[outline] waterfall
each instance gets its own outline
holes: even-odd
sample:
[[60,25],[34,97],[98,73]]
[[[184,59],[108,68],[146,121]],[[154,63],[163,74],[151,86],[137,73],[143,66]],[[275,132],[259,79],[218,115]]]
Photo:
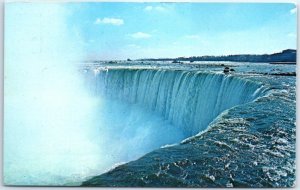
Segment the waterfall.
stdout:
[[234,106],[252,101],[262,93],[261,85],[251,81],[232,76],[195,71],[167,70],[131,69],[113,69],[106,71],[98,70],[95,72],[89,72],[89,77],[92,82],[90,83],[92,91],[96,94],[109,98],[116,99],[133,104],[137,104],[144,107],[149,110],[159,113],[165,119],[169,121],[175,126],[183,130],[186,137],[197,134],[198,132],[206,129],[209,124],[215,118],[223,111]]
[[195,71],[131,69],[109,69],[108,71],[94,70],[85,73],[86,81],[85,87],[89,87],[88,94],[85,88],[71,85],[78,81],[73,78],[67,78],[68,74],[58,83],[48,82],[47,91],[36,88],[35,95],[27,94],[23,97],[19,95],[15,98],[10,97],[6,98],[5,158],[5,184],[24,185],[76,185],[90,176],[98,175],[108,170],[116,164],[132,161],[162,146],[175,144],[206,129],[210,122],[214,120],[221,112],[233,106],[249,102],[260,96],[264,89],[260,84],[236,77]]

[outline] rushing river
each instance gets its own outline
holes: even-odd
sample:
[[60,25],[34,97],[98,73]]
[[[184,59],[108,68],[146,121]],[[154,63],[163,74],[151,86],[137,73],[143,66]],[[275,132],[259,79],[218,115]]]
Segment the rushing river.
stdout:
[[[19,127],[6,129],[6,147],[16,147],[5,151],[5,183],[39,185],[84,185],[115,186],[143,186],[226,187],[264,187],[293,186],[295,177],[295,77],[266,75],[275,71],[290,72],[296,69],[294,65],[245,64],[241,63],[217,63],[174,64],[154,62],[146,63],[133,62],[113,64],[84,64],[80,70],[84,87],[79,94],[68,94],[62,86],[61,94],[56,94],[57,98],[51,96],[53,104],[43,106],[46,110],[33,120],[27,121],[24,128],[13,120],[9,125]],[[63,119],[57,121],[58,115],[47,115],[47,110],[62,109],[69,115],[61,116]],[[51,124],[40,128],[30,121],[40,122],[46,117],[48,123],[53,119]],[[223,64],[231,67],[236,70],[228,74],[222,74]],[[16,105],[16,99],[8,99],[7,107]],[[44,99],[39,97],[37,105],[43,105]],[[13,113],[8,112],[7,115],[13,117]],[[253,73],[253,69],[261,71]],[[15,135],[12,130],[19,131]],[[19,140],[14,140],[17,134]],[[58,114],[65,113],[60,110]],[[59,105],[54,104],[59,100]]]
[[[291,72],[295,70],[295,65],[272,65],[265,63],[235,63],[227,62],[224,64],[236,70],[228,75],[222,74],[223,63],[176,64],[172,65],[165,63],[150,63],[138,70],[139,63],[132,63],[131,66],[120,64],[111,68],[106,65],[94,67],[90,67],[89,81],[94,80],[92,87],[94,94],[115,99],[144,107],[147,111],[156,113],[166,120],[170,122],[174,130],[179,131],[178,139],[186,139],[169,146],[158,148],[136,160],[120,166],[102,175],[94,177],[83,183],[83,185],[114,186],[127,186],[170,187],[174,186],[191,187],[272,187],[293,186],[295,178],[295,109],[295,76],[273,76],[272,74],[278,72]],[[161,131],[164,135],[150,136],[155,143],[164,140],[173,142],[174,134]]]

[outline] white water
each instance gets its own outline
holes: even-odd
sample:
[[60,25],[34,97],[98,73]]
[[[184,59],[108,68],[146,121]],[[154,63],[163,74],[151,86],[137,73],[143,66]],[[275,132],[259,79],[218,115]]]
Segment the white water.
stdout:
[[96,168],[101,161],[101,155],[105,154],[99,148],[90,138],[93,133],[91,128],[95,120],[93,112],[97,105],[98,100],[93,99],[85,93],[81,80],[77,72],[77,68],[72,61],[78,59],[80,49],[72,43],[76,40],[69,34],[65,19],[68,13],[64,8],[63,4],[15,3],[10,3],[5,5],[5,62],[4,81],[5,89],[4,127],[4,183],[8,185],[55,185],[67,182],[66,178],[79,178],[90,173],[90,168]]
[[163,145],[175,143],[206,128],[207,124],[223,110],[235,105],[253,100],[259,93],[254,93],[258,86],[250,82],[222,75],[204,74],[191,72],[173,71],[118,70],[89,75],[89,85],[95,93],[90,95],[83,84],[83,80],[77,73],[77,68],[71,60],[80,60],[80,49],[74,45],[75,39],[68,31],[65,19],[68,14],[63,5],[51,4],[7,4],[5,19],[5,86],[4,145],[4,183],[8,185],[59,185],[66,184],[73,185],[80,184],[86,177],[98,174],[108,169],[116,163],[129,161]]
[[83,84],[83,80],[77,72],[78,68],[73,60],[80,60],[81,51],[75,44],[76,40],[66,23],[69,12],[65,10],[63,4],[47,4],[13,3],[6,5],[5,26],[5,94],[4,137],[4,184],[9,185],[78,185],[87,177],[101,173],[110,168],[117,163],[129,161],[165,144],[178,142],[183,136],[180,131],[175,129],[166,121],[157,114],[145,112],[141,107],[114,100],[107,100],[99,96],[90,96]]
[[182,130],[186,137],[196,134],[206,128],[211,121],[223,111],[234,106],[252,101],[259,96],[262,90],[260,85],[250,81],[220,74],[212,74],[200,72],[190,71],[158,70],[145,70],[115,69],[117,70],[101,71],[93,75],[92,73],[88,74],[94,83],[91,83],[91,87],[95,94],[128,102],[132,104],[138,104],[154,112],[158,113],[164,118]]

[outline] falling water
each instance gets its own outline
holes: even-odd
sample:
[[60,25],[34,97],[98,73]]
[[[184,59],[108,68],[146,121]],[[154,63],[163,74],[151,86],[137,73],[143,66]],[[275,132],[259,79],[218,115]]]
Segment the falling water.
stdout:
[[251,81],[221,74],[215,74],[191,71],[157,70],[147,70],[115,69],[117,70],[100,71],[94,75],[90,72],[89,76],[95,79],[88,79],[94,81],[91,88],[95,94],[121,100],[126,101],[132,104],[136,103],[145,107],[149,110],[160,114],[162,117],[181,129],[184,133],[186,137],[193,135],[205,129],[211,121],[223,111],[236,105],[247,103],[257,98],[264,91],[261,85]]
[[81,60],[80,54],[81,50],[73,44],[76,38],[69,33],[65,19],[70,13],[64,9],[63,4],[45,4],[9,3],[5,9],[5,77],[4,144],[4,183],[8,185],[78,185],[87,177],[105,172],[117,163],[130,161],[164,145],[178,142],[205,129],[212,120],[225,109],[254,100],[260,93],[261,86],[253,82],[219,74],[211,74],[189,71],[155,70],[112,70],[97,73],[91,72],[86,73],[89,85],[85,86],[74,60]]

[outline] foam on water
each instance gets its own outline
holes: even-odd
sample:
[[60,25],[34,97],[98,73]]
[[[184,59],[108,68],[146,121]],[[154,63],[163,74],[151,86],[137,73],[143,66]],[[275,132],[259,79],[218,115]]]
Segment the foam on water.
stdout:
[[65,19],[69,13],[65,10],[63,5],[53,4],[20,4],[16,7],[13,3],[6,6],[5,24],[5,85],[4,146],[4,184],[9,185],[77,185],[87,177],[102,173],[117,163],[130,161],[166,144],[173,144],[180,141],[205,129],[212,120],[225,109],[254,100],[261,92],[261,85],[245,80],[219,74],[212,74],[188,71],[146,70],[135,70],[121,69],[86,73],[87,79],[90,89],[86,88],[84,81],[71,60],[80,60],[80,49],[74,47],[75,37],[68,33]]
[[94,76],[92,72],[86,73],[89,77],[91,89],[97,95],[117,99],[135,104],[136,103],[143,106],[149,110],[159,114],[164,118],[182,130],[187,137],[194,135],[205,129],[211,121],[215,118],[223,111],[234,106],[252,101],[261,95],[265,91],[262,85],[251,81],[221,74],[217,74],[193,71],[165,70],[131,69],[113,69],[108,71],[98,71]]

